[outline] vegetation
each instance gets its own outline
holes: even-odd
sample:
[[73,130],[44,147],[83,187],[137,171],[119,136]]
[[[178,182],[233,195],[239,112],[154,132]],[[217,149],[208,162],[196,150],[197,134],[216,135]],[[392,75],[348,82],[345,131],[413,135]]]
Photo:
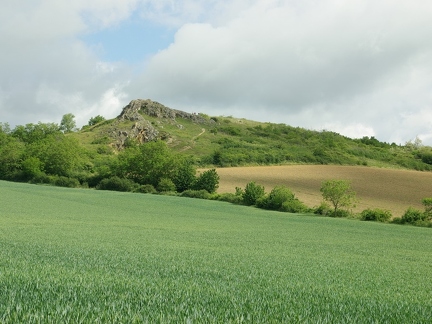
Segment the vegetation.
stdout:
[[361,212],[360,219],[364,221],[370,221],[387,222],[392,219],[392,215],[390,211],[380,209],[376,208],[377,209],[367,209]]
[[258,200],[262,199],[265,195],[265,191],[264,186],[256,184],[255,182],[249,182],[246,186],[244,190],[245,191],[241,190],[239,193],[241,194],[243,201],[245,205],[256,205]]
[[333,208],[332,216],[337,217],[346,216],[347,211],[341,208],[348,208],[353,207],[356,201],[356,193],[353,191],[349,182],[345,180],[327,180],[323,182],[320,190],[322,194],[324,200],[331,203],[334,209]]
[[432,250],[430,231],[408,226],[384,226],[371,222],[355,222],[320,217],[286,216],[279,213],[218,202],[165,196],[57,188],[0,181],[0,256],[1,264],[0,323],[57,322],[128,323],[141,322],[241,322],[280,323],[296,322],[369,323],[375,322],[426,323],[430,321],[432,283],[429,279]]

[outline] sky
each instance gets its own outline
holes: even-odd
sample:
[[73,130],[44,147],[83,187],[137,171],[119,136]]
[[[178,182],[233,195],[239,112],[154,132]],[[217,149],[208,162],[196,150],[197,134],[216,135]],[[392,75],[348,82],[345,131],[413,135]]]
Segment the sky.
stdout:
[[78,127],[87,124],[90,118],[99,115],[114,119],[132,99],[152,99],[172,108],[192,112],[200,112],[213,116],[231,116],[265,122],[275,122],[308,129],[334,131],[353,138],[374,136],[381,141],[403,144],[418,137],[426,146],[432,144],[432,2],[427,0],[123,0],[3,0],[0,21],[0,122],[7,122],[12,126],[41,122],[60,122],[63,114],[74,113]]

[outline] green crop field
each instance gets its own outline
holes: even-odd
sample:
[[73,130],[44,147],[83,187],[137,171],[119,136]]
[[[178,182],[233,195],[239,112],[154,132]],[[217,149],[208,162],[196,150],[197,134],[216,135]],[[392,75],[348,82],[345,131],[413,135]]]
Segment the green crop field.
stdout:
[[431,229],[273,212],[221,202],[165,196],[61,188],[4,182],[0,180],[0,323],[140,323],[145,322],[206,323],[275,322],[308,323],[430,323],[432,314],[432,238]]

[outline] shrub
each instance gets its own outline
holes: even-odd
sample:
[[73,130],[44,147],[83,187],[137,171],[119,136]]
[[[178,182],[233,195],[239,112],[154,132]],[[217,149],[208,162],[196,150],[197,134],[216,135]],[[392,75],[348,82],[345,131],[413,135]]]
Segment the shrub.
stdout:
[[326,216],[330,214],[331,212],[331,210],[329,204],[325,202],[321,202],[321,204],[313,209],[314,214]]
[[389,221],[392,217],[392,216],[391,212],[387,210],[377,209],[366,209],[361,212],[360,219],[364,221],[372,221],[385,222]]
[[54,185],[62,187],[75,188],[80,186],[80,182],[76,179],[63,176],[54,176]]
[[162,178],[159,182],[157,187],[158,191],[163,192],[176,191],[176,187],[174,183],[171,179],[167,178]]
[[212,196],[211,195],[208,191],[204,190],[185,190],[179,195],[182,197],[196,198],[203,199],[208,199]]
[[223,193],[215,196],[215,198],[216,200],[229,202],[235,204],[242,204],[243,202],[243,201],[242,197],[236,194],[232,193]]
[[53,184],[54,182],[54,180],[52,176],[46,175],[45,173],[41,173],[33,177],[30,181],[30,183],[37,184]]
[[205,190],[209,193],[212,193],[216,191],[219,185],[219,180],[220,178],[215,169],[211,169],[206,171],[199,175],[194,184],[193,189],[198,190]]
[[422,201],[422,203],[425,207],[425,218],[429,220],[432,220],[432,198],[424,198]]
[[96,189],[101,190],[109,190],[126,192],[129,191],[135,191],[138,187],[138,185],[133,181],[129,179],[121,178],[117,176],[112,176],[114,177],[104,179],[100,181],[100,182],[96,187]]
[[296,197],[294,195],[290,189],[284,186],[276,186],[268,195],[262,197],[262,198],[258,199],[256,203],[257,207],[266,209],[275,210],[281,210],[284,202],[292,200]]
[[254,182],[249,182],[246,186],[244,191],[242,193],[242,197],[244,204],[249,205],[254,205],[256,204],[258,199],[262,198],[265,194],[264,186],[258,185]]
[[414,224],[417,222],[426,220],[426,215],[419,210],[416,209],[412,207],[409,207],[405,212],[402,217],[401,219],[401,223],[406,224],[404,223]]
[[304,213],[309,211],[309,208],[296,198],[294,199],[283,202],[280,210],[285,212],[296,213]]
[[144,193],[149,193],[153,194],[157,192],[153,185],[149,184],[145,184],[138,187],[137,192]]

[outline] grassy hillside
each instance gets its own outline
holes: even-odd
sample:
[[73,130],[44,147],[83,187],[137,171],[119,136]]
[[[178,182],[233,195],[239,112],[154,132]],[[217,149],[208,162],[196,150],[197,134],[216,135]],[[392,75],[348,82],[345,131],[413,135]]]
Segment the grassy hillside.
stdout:
[[[141,114],[145,119],[150,122],[174,151],[193,156],[199,165],[204,166],[214,165],[221,167],[253,165],[291,164],[295,163],[322,164],[359,165],[426,170],[432,170],[432,148],[413,143],[403,146],[381,142],[374,138],[351,139],[330,131],[314,131],[282,124],[262,123],[248,120],[229,117],[211,117],[201,114],[209,123],[198,123],[186,118],[167,119]],[[113,127],[117,120],[110,120],[69,135],[77,138],[89,150],[103,154],[111,154],[110,145],[115,139],[111,136]],[[117,129],[129,130],[135,123],[127,121],[122,124],[117,125]]]
[[432,283],[429,279],[432,254],[432,240],[428,229],[405,226],[391,226],[374,223],[272,212],[220,202],[173,197],[38,186],[0,181],[0,323],[115,322],[315,322],[364,322],[429,323],[432,310]]

